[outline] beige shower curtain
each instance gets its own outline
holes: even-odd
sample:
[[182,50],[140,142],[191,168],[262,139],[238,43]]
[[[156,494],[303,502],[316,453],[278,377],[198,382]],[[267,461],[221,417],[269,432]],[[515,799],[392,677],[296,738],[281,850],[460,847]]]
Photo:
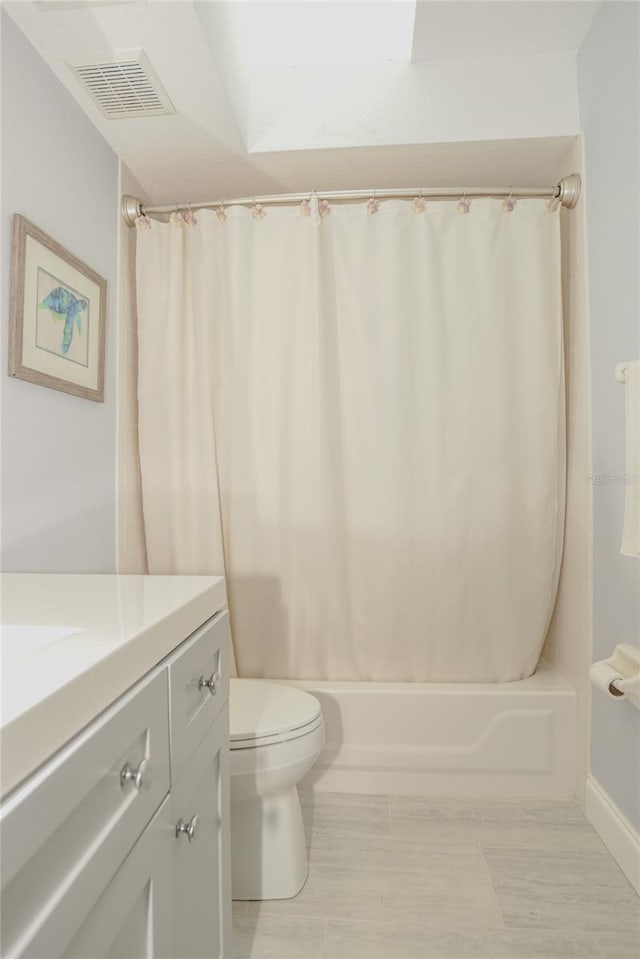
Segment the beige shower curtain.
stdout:
[[257,677],[487,682],[520,679],[535,670],[555,599],[564,515],[564,419],[559,217],[544,201],[520,200],[512,211],[495,199],[457,206],[451,202],[363,204],[227,210],[226,217],[199,210],[196,224],[155,222],[138,232],[139,388],[140,450],[149,571],[226,572],[239,674]]

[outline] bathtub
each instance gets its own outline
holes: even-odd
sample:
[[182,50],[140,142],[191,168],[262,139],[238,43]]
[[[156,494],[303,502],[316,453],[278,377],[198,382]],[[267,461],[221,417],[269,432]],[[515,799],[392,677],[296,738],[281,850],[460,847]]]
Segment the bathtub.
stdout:
[[317,696],[322,705],[326,728],[326,744],[314,768],[301,783],[301,787],[322,791],[429,796],[569,799],[575,791],[576,735],[576,697],[574,689],[542,660],[534,676],[525,680],[503,684],[447,684],[308,681],[286,681]]

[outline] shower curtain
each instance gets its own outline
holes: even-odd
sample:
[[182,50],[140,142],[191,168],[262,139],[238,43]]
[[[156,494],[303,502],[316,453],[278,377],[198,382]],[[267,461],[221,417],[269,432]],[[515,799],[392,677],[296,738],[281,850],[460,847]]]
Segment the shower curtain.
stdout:
[[556,595],[564,516],[564,418],[559,213],[542,201],[376,201],[365,204],[302,203],[300,207],[235,207],[162,222],[138,222],[139,423],[144,515],[150,572],[213,572],[226,574],[236,657],[240,676],[404,681],[503,682],[530,676],[538,661]]

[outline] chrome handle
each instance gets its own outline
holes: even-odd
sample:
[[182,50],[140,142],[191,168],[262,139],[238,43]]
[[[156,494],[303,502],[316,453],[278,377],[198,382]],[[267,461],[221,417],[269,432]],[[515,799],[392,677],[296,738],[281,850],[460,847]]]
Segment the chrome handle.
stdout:
[[189,843],[193,843],[195,841],[199,824],[200,818],[198,815],[194,815],[187,824],[182,818],[177,823],[175,831],[176,839],[183,833],[188,839]]
[[142,792],[148,790],[152,783],[152,773],[150,759],[143,758],[135,769],[127,762],[120,772],[120,783],[123,788],[129,782],[133,784],[138,791]]
[[216,694],[221,681],[221,675],[217,672],[213,672],[209,678],[201,676],[198,681],[198,686],[199,690],[208,689],[212,696]]

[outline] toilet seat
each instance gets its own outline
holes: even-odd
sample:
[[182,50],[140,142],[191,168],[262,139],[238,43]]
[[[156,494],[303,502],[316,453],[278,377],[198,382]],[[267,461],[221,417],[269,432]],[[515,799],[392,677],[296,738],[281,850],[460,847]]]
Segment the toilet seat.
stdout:
[[314,696],[296,688],[262,680],[240,679],[231,679],[230,700],[230,750],[247,749],[282,743],[308,735],[318,728],[323,722],[320,704]]

